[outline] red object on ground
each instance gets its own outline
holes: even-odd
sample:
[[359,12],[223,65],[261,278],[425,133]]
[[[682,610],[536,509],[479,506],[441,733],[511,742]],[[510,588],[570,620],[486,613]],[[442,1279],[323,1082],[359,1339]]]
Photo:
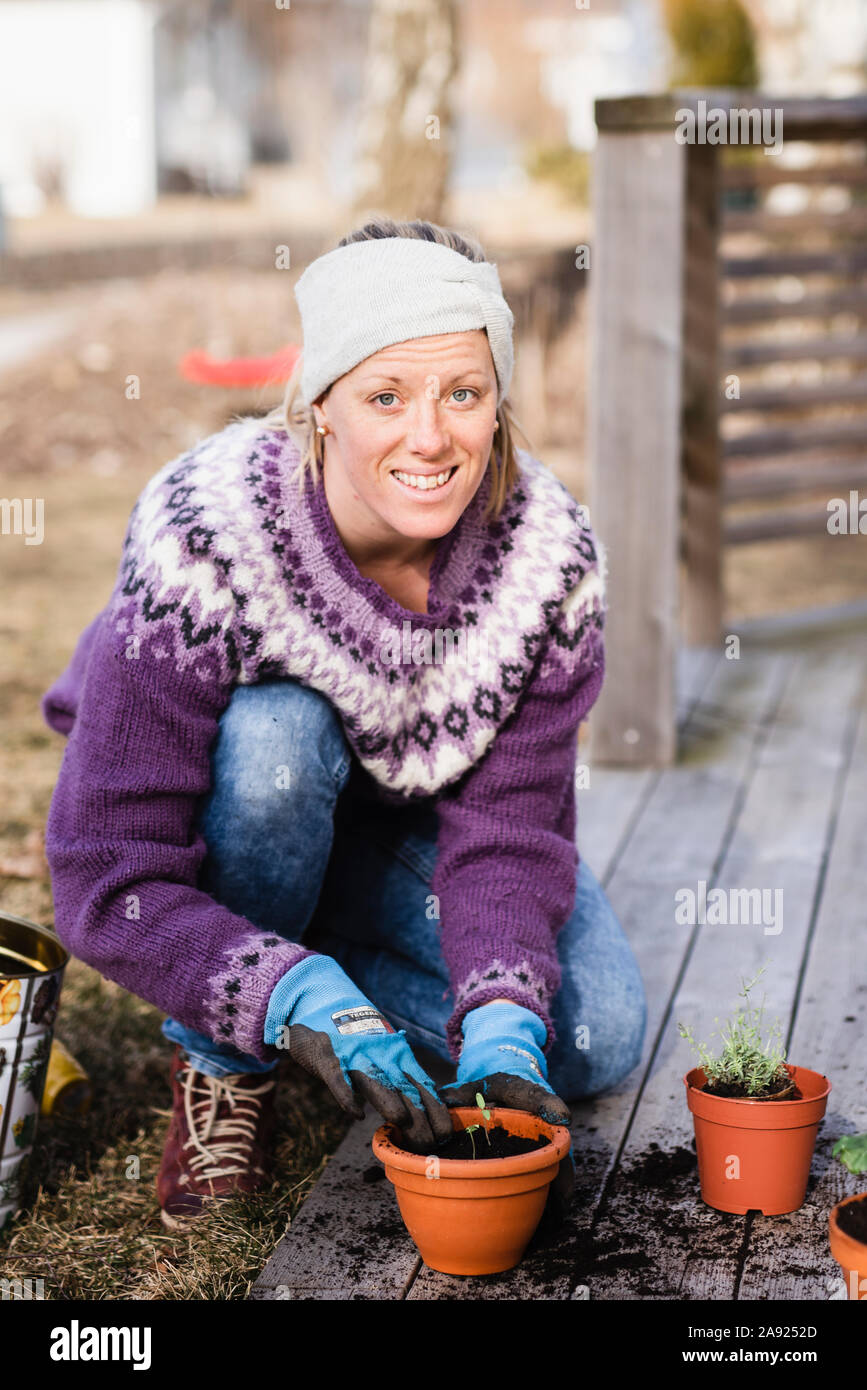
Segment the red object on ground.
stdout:
[[258,386],[288,381],[300,352],[300,346],[290,343],[270,356],[260,357],[240,357],[217,360],[201,349],[195,349],[185,354],[178,362],[178,370],[183,377],[196,383],[221,386],[225,388]]

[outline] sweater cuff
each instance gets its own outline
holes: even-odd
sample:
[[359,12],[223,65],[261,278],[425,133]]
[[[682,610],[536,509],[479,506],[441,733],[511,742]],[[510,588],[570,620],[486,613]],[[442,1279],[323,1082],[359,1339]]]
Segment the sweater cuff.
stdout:
[[462,1028],[464,1019],[469,1012],[496,999],[507,999],[528,1009],[541,1019],[546,1029],[546,1039],[541,1051],[545,1056],[549,1054],[556,1038],[553,1020],[547,1002],[541,1002],[536,993],[522,986],[512,983],[504,976],[503,981],[475,989],[470,995],[462,994],[458,1003],[446,1026],[446,1036],[450,1054],[455,1063],[459,1061],[463,1040]]
[[277,982],[270,996],[264,1024],[264,1043],[269,1046],[277,1046],[282,1030],[291,1011],[293,1001],[298,987],[290,980],[296,968],[294,965]]
[[[552,961],[538,953],[524,955],[507,963],[492,953],[487,963],[472,970],[454,988],[455,1008],[446,1026],[446,1038],[453,1061],[458,1062],[462,1045],[462,1026],[465,1015],[473,1009],[497,999],[507,999],[528,1009],[542,1019],[546,1029],[546,1040],[541,1050],[547,1056],[553,1046],[556,1034],[550,1009],[550,1004],[561,983],[558,959],[555,954]],[[485,943],[491,948],[493,942],[478,941],[476,946],[484,950]]]
[[261,1060],[272,1060],[276,1051],[265,1043],[265,1022],[271,997],[276,986],[291,968],[306,957],[317,954],[285,938],[255,930],[228,953],[225,967],[209,981],[206,1031],[218,1042],[228,1044]]

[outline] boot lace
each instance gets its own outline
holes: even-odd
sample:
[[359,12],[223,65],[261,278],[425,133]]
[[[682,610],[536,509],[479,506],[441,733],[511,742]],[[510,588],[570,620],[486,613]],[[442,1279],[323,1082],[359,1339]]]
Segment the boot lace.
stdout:
[[[243,1174],[249,1171],[250,1152],[254,1141],[263,1097],[275,1087],[274,1079],[267,1080],[260,1086],[253,1088],[240,1086],[240,1076],[214,1077],[188,1067],[183,1082],[185,1116],[190,1136],[183,1148],[196,1150],[187,1163],[196,1180],[205,1181]],[[219,1118],[222,1104],[228,1105],[229,1114]]]

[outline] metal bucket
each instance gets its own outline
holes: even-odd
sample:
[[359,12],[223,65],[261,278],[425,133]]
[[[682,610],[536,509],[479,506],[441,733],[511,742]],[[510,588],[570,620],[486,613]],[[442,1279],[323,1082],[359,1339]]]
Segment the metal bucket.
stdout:
[[0,1231],[17,1211],[21,1185],[34,1142],[62,982],[69,955],[53,933],[19,917],[0,912]]

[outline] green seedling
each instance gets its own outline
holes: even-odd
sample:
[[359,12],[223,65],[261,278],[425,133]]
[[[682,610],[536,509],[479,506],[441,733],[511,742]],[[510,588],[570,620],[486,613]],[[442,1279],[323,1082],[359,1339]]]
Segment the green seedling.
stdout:
[[851,1173],[856,1174],[867,1171],[867,1133],[859,1135],[846,1135],[841,1137],[834,1146],[832,1150],[832,1155],[841,1161]]
[[[484,1098],[478,1091],[475,1095],[476,1105],[485,1121],[489,1122],[491,1118],[490,1110],[486,1108]],[[474,1158],[476,1157],[474,1136],[474,1132],[478,1130],[481,1126],[478,1122],[465,1128],[465,1133],[469,1134]],[[484,1127],[485,1135],[490,1148],[490,1139],[487,1122]]]
[[759,1008],[751,1004],[750,993],[765,970],[763,966],[751,982],[742,981],[740,996],[745,1002],[734,1017],[718,1033],[722,1043],[720,1053],[715,1057],[705,1044],[696,1041],[690,1028],[679,1022],[678,1029],[698,1057],[710,1085],[740,1086],[749,1097],[777,1090],[781,1083],[790,1081],[784,1065],[786,1052],[782,1044],[780,1024],[776,1023],[768,1032],[766,1042],[762,1040],[764,1001]]

